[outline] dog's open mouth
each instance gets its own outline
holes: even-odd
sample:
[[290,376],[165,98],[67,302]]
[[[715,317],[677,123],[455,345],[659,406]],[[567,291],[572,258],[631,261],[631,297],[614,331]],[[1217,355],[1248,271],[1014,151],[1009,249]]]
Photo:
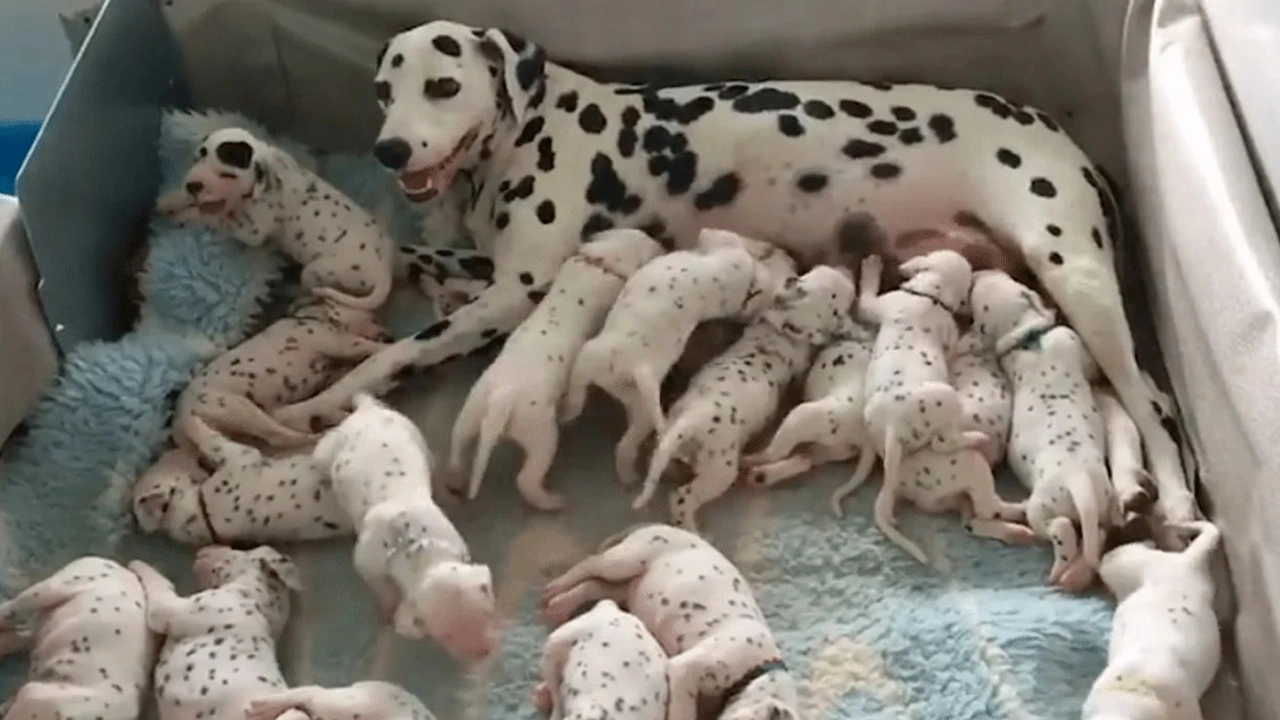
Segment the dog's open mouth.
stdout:
[[421,203],[432,199],[451,184],[466,153],[474,143],[479,133],[478,128],[474,128],[465,134],[451,152],[441,161],[433,166],[401,174],[399,178],[401,188],[410,201]]
[[218,214],[224,210],[226,206],[226,200],[212,200],[212,201],[197,202],[197,207],[200,213],[204,215],[214,215]]

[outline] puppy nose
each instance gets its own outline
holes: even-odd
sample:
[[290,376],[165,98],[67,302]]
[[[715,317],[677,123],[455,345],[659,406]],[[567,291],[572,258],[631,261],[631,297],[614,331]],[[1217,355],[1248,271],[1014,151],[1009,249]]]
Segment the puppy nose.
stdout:
[[204,187],[203,183],[199,181],[191,181],[185,184],[185,188],[188,193],[193,196],[198,195]]
[[395,170],[401,170],[408,162],[412,153],[412,149],[406,141],[397,137],[378,141],[374,146],[373,153],[378,162],[388,169]]

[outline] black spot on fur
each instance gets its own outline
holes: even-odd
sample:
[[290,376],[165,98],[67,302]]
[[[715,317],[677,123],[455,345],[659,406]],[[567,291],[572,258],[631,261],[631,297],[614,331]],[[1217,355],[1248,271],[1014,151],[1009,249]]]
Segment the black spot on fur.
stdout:
[[736,198],[741,189],[741,180],[737,173],[730,172],[717,177],[708,188],[694,197],[694,207],[701,211],[705,211],[731,204]]
[[634,156],[639,139],[635,129],[624,127],[619,131],[617,139],[617,145],[619,153],[623,158],[629,158]]
[[1040,197],[1049,198],[1054,198],[1057,194],[1056,187],[1046,178],[1037,177],[1032,180],[1029,187],[1031,193]]
[[750,89],[747,84],[732,84],[728,85],[718,92],[718,97],[722,100],[733,100],[745,94]]
[[641,115],[639,109],[632,105],[628,105],[621,114],[622,124],[627,128],[633,129],[638,125]]
[[218,144],[215,149],[215,154],[219,161],[229,166],[241,169],[248,169],[253,161],[254,152],[252,146],[247,142],[235,140],[236,141],[225,141]]
[[987,109],[997,116],[1003,119],[1007,119],[1011,117],[1014,111],[1005,101],[998,97],[987,93],[979,93],[975,95],[975,103],[980,107]]
[[413,339],[423,341],[433,339],[441,334],[451,326],[451,322],[446,319],[432,324],[415,334]]
[[1047,256],[1050,262],[1055,265],[1061,265],[1064,263],[1064,259],[1062,255],[1057,251],[1053,251]]
[[999,162],[1004,165],[1011,168],[1018,168],[1022,163],[1022,159],[1019,154],[1011,150],[1005,148],[1001,148],[996,152],[996,157]]
[[461,86],[457,79],[446,77],[441,78],[429,78],[424,82],[423,91],[425,96],[431,99],[448,99],[455,96],[460,92]]
[[1098,228],[1094,227],[1091,230],[1091,237],[1096,246],[1100,249],[1104,248],[1103,240]]
[[553,145],[551,136],[544,136],[538,143],[537,149],[538,153],[537,168],[543,172],[550,172],[554,170],[555,166],[556,155],[553,149]]
[[855,160],[878,157],[886,151],[886,147],[881,144],[857,139],[848,141],[842,149],[842,152],[848,157]]
[[556,103],[556,107],[567,112],[576,112],[578,105],[578,101],[579,97],[577,91],[567,91],[558,97]]
[[503,197],[503,201],[509,204],[518,200],[525,199],[529,197],[533,194],[535,185],[535,178],[531,175],[525,175],[520,180],[504,193]]
[[656,91],[651,90],[642,95],[644,111],[660,121],[676,122],[682,125],[686,125],[694,122],[714,108],[715,100],[708,96],[699,96],[684,103],[660,96]]
[[839,106],[840,110],[851,117],[861,119],[865,119],[871,117],[873,113],[872,108],[865,103],[855,100],[846,99],[839,102]]
[[645,131],[642,141],[642,145],[645,152],[651,155],[659,153],[668,149],[670,145],[672,136],[670,132],[666,127],[659,125],[653,125]]
[[470,256],[458,259],[458,266],[468,275],[474,279],[486,281],[493,280],[494,265],[493,261],[489,258],[481,256]]
[[804,192],[809,193],[815,193],[820,191],[827,186],[829,179],[827,175],[823,173],[812,172],[800,175],[796,182],[797,187]]
[[924,137],[922,133],[918,128],[913,127],[904,129],[898,134],[898,140],[905,145],[911,145],[918,144],[924,141]]
[[537,207],[535,213],[540,222],[548,225],[554,222],[556,217],[556,208],[554,202],[550,199],[545,199]]
[[528,299],[535,304],[540,303],[546,296],[546,291],[540,290],[530,290],[527,294]]
[[588,241],[594,234],[611,229],[616,226],[613,221],[607,217],[598,213],[592,213],[584,224],[581,230],[580,237],[583,242]]
[[1013,117],[1018,123],[1024,126],[1031,126],[1035,121],[1034,117],[1029,111],[1018,109],[1020,110],[1015,111]]
[[495,220],[495,225],[497,229],[502,230],[506,228],[510,221],[510,217],[506,210],[498,213]]
[[902,172],[902,168],[898,164],[890,162],[882,162],[872,165],[870,172],[873,178],[884,180],[888,180],[898,177]]
[[867,128],[871,133],[888,136],[894,135],[898,132],[898,127],[896,123],[886,120],[874,120],[867,123]]
[[735,111],[746,113],[755,113],[793,109],[800,105],[800,99],[794,93],[765,87],[735,99],[732,106]]
[[803,105],[803,111],[809,116],[815,119],[829,119],[834,116],[835,112],[831,105],[821,100],[808,100]]
[[795,115],[788,113],[783,113],[778,116],[778,124],[780,132],[789,137],[798,137],[804,134],[805,130],[803,126]]
[[432,45],[440,52],[451,57],[461,57],[461,47],[457,40],[447,35],[439,35],[432,39]]
[[584,107],[579,115],[578,120],[579,125],[582,130],[590,134],[600,134],[606,127],[607,121],[603,113],[598,105],[594,103],[590,103]]
[[928,127],[932,130],[939,143],[946,143],[954,140],[957,136],[954,120],[948,115],[939,113],[931,116],[927,122]]
[[532,274],[526,271],[527,272],[522,272],[518,275],[518,279],[520,283],[527,286],[531,286],[534,282],[534,278]]
[[596,153],[591,164],[591,179],[585,194],[586,200],[593,205],[602,206],[613,212],[628,215],[638,210],[642,203],[642,198],[638,195],[629,192],[627,187],[615,170],[612,159],[603,153]]
[[523,58],[517,63],[516,70],[517,81],[522,89],[528,91],[532,89],[534,85],[544,75],[545,55],[539,47],[531,56]]
[[1062,229],[1055,224],[1049,224],[1046,226],[1046,230],[1051,236],[1058,237],[1062,235]]
[[917,115],[913,109],[903,106],[895,106],[890,109],[892,114],[898,121],[907,122],[916,119]]
[[1053,132],[1060,132],[1061,128],[1050,116],[1043,112],[1037,111],[1035,114],[1036,116],[1046,128]]
[[655,239],[665,234],[667,228],[665,223],[660,219],[656,218],[639,227],[639,230],[650,237]]
[[541,115],[535,115],[526,122],[515,141],[515,146],[518,147],[525,145],[537,138],[542,131],[545,125],[545,118]]
[[870,81],[864,81],[863,84],[874,89],[886,92],[893,89],[894,85],[886,82]]
[[837,247],[842,256],[850,259],[863,257],[874,254],[883,254],[889,246],[887,233],[871,214],[864,212],[858,212],[847,216],[840,221],[836,231]]

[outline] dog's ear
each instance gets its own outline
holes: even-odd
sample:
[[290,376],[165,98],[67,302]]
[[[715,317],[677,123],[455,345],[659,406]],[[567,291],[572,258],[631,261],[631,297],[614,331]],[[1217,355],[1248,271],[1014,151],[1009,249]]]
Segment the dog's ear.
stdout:
[[902,275],[904,279],[908,279],[929,268],[928,254],[913,257],[901,263],[898,267],[898,272]]
[[275,550],[271,550],[258,559],[263,571],[277,579],[287,587],[295,591],[302,591],[303,587],[301,576],[296,566],[289,558]]
[[1052,309],[1048,307],[1041,296],[1033,290],[1026,289],[1025,296],[1030,305],[1039,313],[1052,321],[1056,322],[1056,312]]
[[253,164],[255,155],[253,147],[248,142],[241,140],[225,140],[216,145],[214,152],[219,161],[230,167],[245,170],[249,169]]
[[510,32],[495,27],[484,32],[479,45],[481,53],[490,65],[499,81],[499,105],[502,110],[511,113],[517,124],[522,124],[529,109],[540,105],[546,94],[545,65],[545,53],[541,48]]

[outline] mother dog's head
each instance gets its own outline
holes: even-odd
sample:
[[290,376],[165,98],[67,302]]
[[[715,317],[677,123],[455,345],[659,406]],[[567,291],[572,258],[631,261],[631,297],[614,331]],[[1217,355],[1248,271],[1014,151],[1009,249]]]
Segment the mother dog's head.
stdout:
[[374,148],[374,155],[383,166],[398,173],[401,187],[408,198],[418,203],[430,200],[448,188],[459,171],[487,158],[486,141],[501,122],[508,121],[515,127],[522,123],[529,108],[539,106],[546,93],[544,73],[545,57],[541,49],[511,33],[497,29],[484,30],[448,21],[433,21],[394,36],[380,52],[374,92],[386,117]]

